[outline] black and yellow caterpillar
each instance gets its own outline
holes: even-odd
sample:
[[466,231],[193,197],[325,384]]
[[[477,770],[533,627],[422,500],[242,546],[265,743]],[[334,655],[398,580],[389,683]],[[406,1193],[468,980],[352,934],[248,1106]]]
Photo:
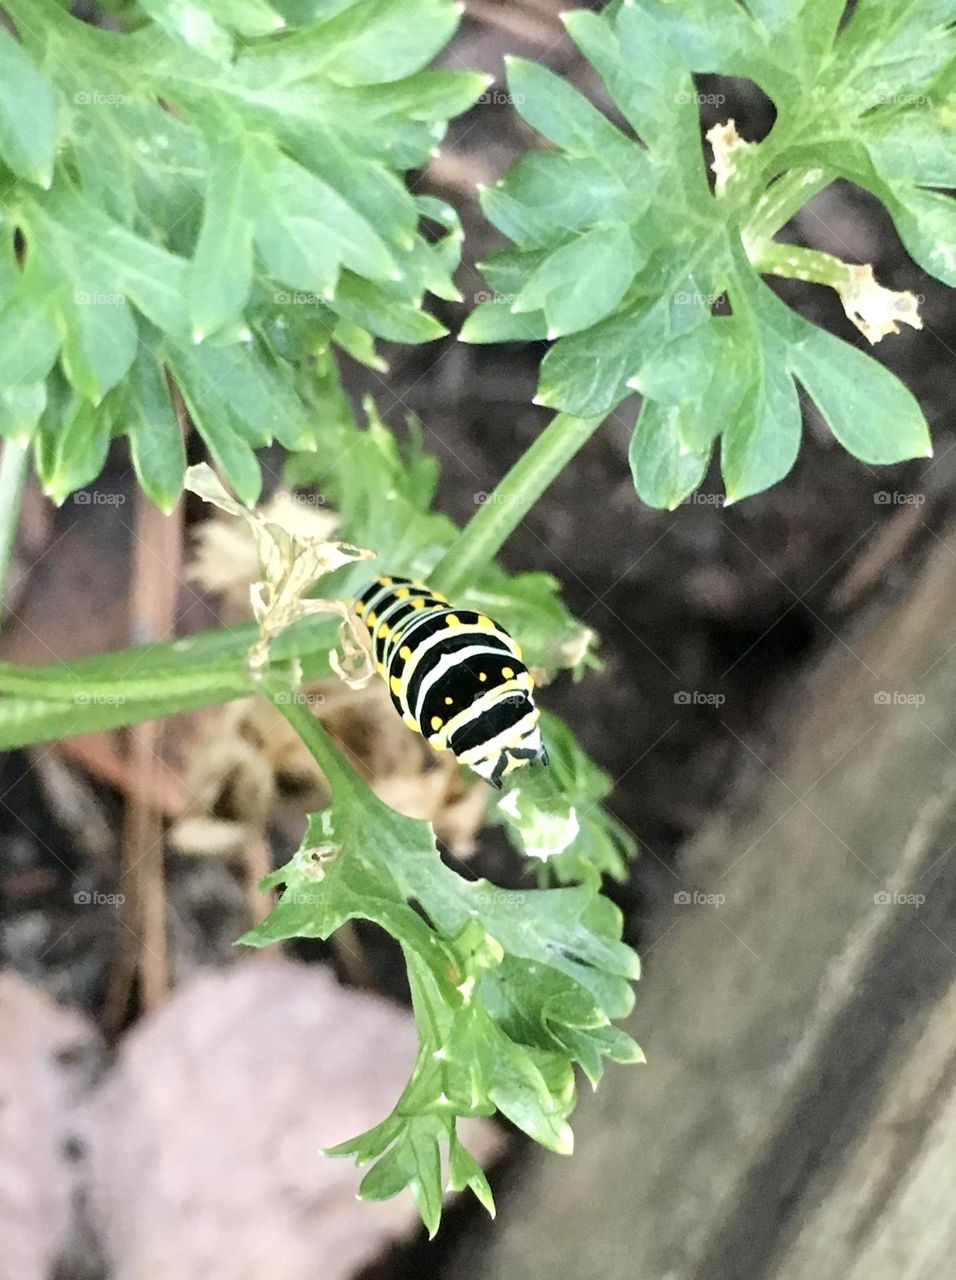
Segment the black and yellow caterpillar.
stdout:
[[547,753],[541,739],[533,693],[534,681],[510,635],[492,619],[477,612],[453,608],[442,595],[405,578],[376,577],[356,599],[356,610],[370,633],[376,668],[388,685],[393,702],[408,727],[422,734],[435,749],[451,749],[458,759],[496,787],[515,769],[534,762],[547,764]]

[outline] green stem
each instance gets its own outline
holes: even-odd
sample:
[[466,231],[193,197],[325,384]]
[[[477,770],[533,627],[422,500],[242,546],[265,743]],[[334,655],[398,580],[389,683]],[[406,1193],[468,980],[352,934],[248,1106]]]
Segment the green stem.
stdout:
[[30,445],[6,438],[3,443],[0,459],[0,624],[2,619],[7,580],[19,518],[22,495],[26,477]]
[[750,254],[750,246],[762,246],[763,242],[770,239],[802,208],[816,195],[832,183],[834,179],[833,173],[821,167],[810,168],[802,167],[783,174],[758,200],[751,216],[746,222],[742,234],[744,243]]
[[839,292],[852,289],[859,269],[825,252],[773,241],[753,247],[749,255],[751,263],[758,272],[830,286]]
[[468,584],[477,570],[492,560],[508,537],[572,458],[593,435],[604,418],[581,419],[558,413],[487,498],[431,574],[430,579],[433,586],[451,596]]
[[267,679],[259,691],[269,697],[275,707],[291,726],[316,760],[340,801],[344,790],[362,793],[362,803],[368,803],[371,794],[366,785],[330,740],[325,730],[309,708],[306,699],[286,685],[281,685],[278,681]]

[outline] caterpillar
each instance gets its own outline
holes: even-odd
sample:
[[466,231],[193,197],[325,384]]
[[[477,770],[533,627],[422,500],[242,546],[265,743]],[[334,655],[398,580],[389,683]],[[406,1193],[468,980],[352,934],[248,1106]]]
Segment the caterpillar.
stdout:
[[548,763],[533,695],[534,683],[518,646],[500,625],[481,613],[453,608],[442,594],[405,578],[376,577],[355,600],[356,611],[367,627],[378,672],[386,681],[393,703],[408,727],[420,733],[437,750],[451,749],[460,762],[500,789],[504,776],[529,763]]

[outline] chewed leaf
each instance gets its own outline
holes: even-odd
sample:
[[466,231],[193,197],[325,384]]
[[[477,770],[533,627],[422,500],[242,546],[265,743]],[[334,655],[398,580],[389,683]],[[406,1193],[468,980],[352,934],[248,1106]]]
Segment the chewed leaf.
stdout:
[[919,300],[913,292],[892,290],[879,285],[875,279],[872,266],[866,264],[850,268],[850,283],[839,290],[844,309],[848,317],[872,344],[879,342],[886,335],[899,333],[901,323],[916,329],[923,329],[923,324],[919,310]]
[[638,850],[633,835],[600,804],[611,790],[612,780],[585,755],[568,726],[552,713],[542,711],[541,730],[549,755],[549,769],[515,778],[511,789],[492,809],[491,820],[501,823],[515,848],[524,855],[540,856],[546,853],[544,871],[555,882],[567,884],[593,879],[596,873],[609,875],[616,880],[625,880],[629,863]]
[[374,553],[348,544],[305,536],[241,503],[229,494],[211,469],[205,463],[187,468],[184,486],[199,497],[245,522],[256,544],[262,578],[254,584],[251,593],[254,615],[259,626],[259,635],[249,654],[249,664],[251,672],[261,672],[268,662],[271,641],[300,618],[319,613],[338,613],[348,625],[353,616],[346,601],[305,598],[307,592],[317,580],[354,561],[374,558]]
[[736,129],[734,120],[730,120],[723,124],[715,125],[708,131],[707,138],[711,145],[714,157],[711,167],[715,176],[715,189],[718,196],[723,195],[731,182],[737,175],[744,158],[748,153],[753,154],[756,150],[755,145],[740,137]]
[[431,1234],[437,1229],[442,1209],[441,1156],[448,1149],[448,1183],[453,1190],[468,1187],[493,1212],[491,1193],[483,1173],[458,1140],[457,1119],[501,1112],[538,1142],[559,1153],[570,1153],[574,1141],[567,1121],[575,1102],[574,1062],[579,1062],[593,1079],[600,1074],[603,1059],[636,1060],[640,1052],[611,1022],[628,1014],[634,1000],[629,982],[640,972],[636,956],[621,940],[622,914],[598,895],[596,884],[561,889],[507,891],[482,880],[466,879],[441,860],[431,828],[421,821],[401,816],[375,798],[312,721],[308,742],[333,789],[333,808],[311,817],[302,849],[285,867],[269,876],[263,885],[286,887],[268,918],[242,940],[253,947],[295,936],[325,938],[356,916],[375,922],[402,946],[421,1038],[419,1052],[407,1085],[391,1114],[375,1127],[328,1152],[371,1165],[361,1184],[361,1198],[383,1199],[409,1189]]
[[575,808],[560,793],[551,778],[543,771],[538,771],[538,777],[531,776],[507,791],[498,802],[498,807],[509,820],[513,832],[517,834],[526,856],[546,861],[562,853],[573,843],[581,830]]

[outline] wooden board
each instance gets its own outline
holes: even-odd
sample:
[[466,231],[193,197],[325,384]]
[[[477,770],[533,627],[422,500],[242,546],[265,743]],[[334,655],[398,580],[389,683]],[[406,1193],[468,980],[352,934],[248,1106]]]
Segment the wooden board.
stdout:
[[773,717],[786,727],[774,748],[744,743],[748,766],[723,815],[708,824],[686,852],[674,893],[705,896],[668,909],[649,948],[630,1029],[646,1051],[648,1066],[611,1069],[596,1098],[583,1097],[574,1122],[578,1151],[570,1161],[544,1153],[530,1159],[502,1204],[489,1252],[463,1248],[452,1272],[462,1280],[860,1280],[934,1280],[956,1272],[956,829],[956,533],[940,542],[905,598],[878,607],[850,634],[835,637],[830,651]]

